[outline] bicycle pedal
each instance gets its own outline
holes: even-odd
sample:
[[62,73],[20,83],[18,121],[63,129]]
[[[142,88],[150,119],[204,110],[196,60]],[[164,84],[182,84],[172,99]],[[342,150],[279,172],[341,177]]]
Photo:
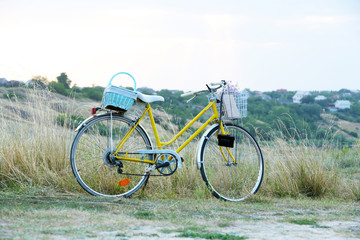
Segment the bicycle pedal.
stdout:
[[166,163],[163,163],[159,165],[156,166],[156,169],[164,167],[166,167],[170,166],[170,163],[168,162],[164,162]]
[[183,163],[185,161],[183,157],[181,157],[181,162]]

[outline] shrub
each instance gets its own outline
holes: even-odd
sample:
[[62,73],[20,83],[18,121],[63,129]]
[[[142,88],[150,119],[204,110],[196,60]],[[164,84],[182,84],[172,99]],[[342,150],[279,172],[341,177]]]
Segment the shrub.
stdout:
[[68,96],[69,94],[68,90],[67,90],[63,84],[56,82],[55,83],[54,81],[49,84],[49,88],[50,90],[65,96]]
[[63,114],[58,115],[56,119],[56,123],[60,126],[66,127],[69,128],[74,128],[78,126],[81,122],[85,120],[85,118],[81,116],[77,115],[70,115],[65,113]]

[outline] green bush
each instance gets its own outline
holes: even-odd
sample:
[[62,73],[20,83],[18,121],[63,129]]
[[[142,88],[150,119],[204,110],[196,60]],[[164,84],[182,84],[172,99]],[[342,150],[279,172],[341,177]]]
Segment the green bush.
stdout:
[[69,128],[74,128],[78,126],[81,122],[85,120],[85,118],[81,116],[77,115],[75,115],[61,114],[57,116],[56,121],[57,125]]
[[96,101],[101,101],[103,96],[104,88],[102,87],[98,87],[99,86],[95,87],[90,87],[92,88],[87,87],[82,89],[83,96],[87,98],[89,98]]
[[49,88],[50,90],[65,96],[68,96],[69,95],[69,91],[67,90],[63,84],[56,82],[55,83],[54,81],[49,84]]

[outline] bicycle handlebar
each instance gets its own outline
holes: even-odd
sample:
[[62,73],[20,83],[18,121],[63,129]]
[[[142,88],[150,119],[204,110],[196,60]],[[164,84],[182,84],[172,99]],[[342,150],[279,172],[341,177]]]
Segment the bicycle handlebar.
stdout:
[[192,92],[187,92],[180,95],[182,97],[186,97],[191,96],[197,93],[198,92],[190,91]]
[[208,90],[192,91],[184,93],[179,96],[184,97],[186,97],[194,95],[197,95],[204,92],[210,92],[208,91],[212,92],[210,91],[216,92],[216,90],[224,86],[225,84],[226,86],[226,82],[225,80],[221,80],[221,82],[218,82],[210,83],[211,86],[218,86],[218,87],[210,89],[210,87]]
[[223,85],[223,82],[213,82],[215,83],[210,83],[210,86]]
[[208,92],[208,90],[201,90],[199,91],[193,91],[184,93],[179,96],[184,97],[186,97],[194,95],[197,95],[204,92]]

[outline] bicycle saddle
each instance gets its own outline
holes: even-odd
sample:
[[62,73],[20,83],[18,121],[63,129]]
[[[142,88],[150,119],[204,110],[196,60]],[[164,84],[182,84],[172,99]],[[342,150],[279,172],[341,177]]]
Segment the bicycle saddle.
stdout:
[[139,101],[140,100],[145,103],[150,103],[160,101],[162,101],[163,103],[164,99],[162,96],[154,95],[146,95],[139,92],[135,92],[137,93],[137,97]]

